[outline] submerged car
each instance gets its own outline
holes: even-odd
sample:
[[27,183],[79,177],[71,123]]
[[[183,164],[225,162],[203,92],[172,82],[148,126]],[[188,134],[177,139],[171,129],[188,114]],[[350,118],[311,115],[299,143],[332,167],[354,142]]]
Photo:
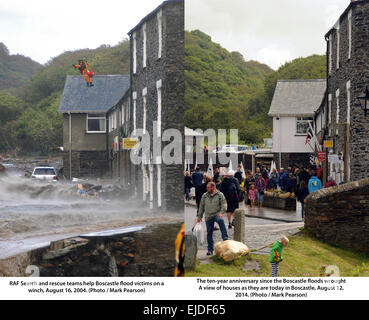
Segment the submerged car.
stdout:
[[35,167],[31,176],[33,179],[44,180],[57,181],[58,179],[56,171],[54,167],[46,166],[42,166],[38,167]]

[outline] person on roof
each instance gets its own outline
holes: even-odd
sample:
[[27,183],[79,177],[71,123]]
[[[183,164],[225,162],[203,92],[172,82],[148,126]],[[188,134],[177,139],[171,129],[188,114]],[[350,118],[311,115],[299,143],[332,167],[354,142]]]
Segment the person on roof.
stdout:
[[89,65],[86,59],[82,60],[79,60],[78,64],[76,65],[72,65],[72,66],[80,71],[80,72],[84,77],[86,81],[87,87],[91,87],[94,86],[94,85],[91,78],[94,76],[94,72],[92,69],[90,72],[89,67]]

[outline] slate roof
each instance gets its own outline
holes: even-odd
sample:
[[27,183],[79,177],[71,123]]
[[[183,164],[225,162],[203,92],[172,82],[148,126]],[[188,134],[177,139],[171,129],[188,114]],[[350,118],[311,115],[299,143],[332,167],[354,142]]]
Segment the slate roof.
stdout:
[[326,79],[318,79],[316,80],[278,80],[268,115],[271,116],[294,116],[298,115],[303,116],[313,116],[314,113],[320,106],[324,96],[326,88]]
[[130,88],[130,75],[98,75],[93,78],[94,87],[87,87],[84,77],[81,75],[68,75],[66,81],[59,106],[59,112],[65,113],[69,112],[73,113],[102,112],[106,113],[108,111],[117,104],[124,96]]
[[154,14],[158,11],[168,3],[173,2],[184,2],[184,0],[166,0],[155,9],[145,16],[133,29],[128,32],[128,35],[130,35],[135,31]]

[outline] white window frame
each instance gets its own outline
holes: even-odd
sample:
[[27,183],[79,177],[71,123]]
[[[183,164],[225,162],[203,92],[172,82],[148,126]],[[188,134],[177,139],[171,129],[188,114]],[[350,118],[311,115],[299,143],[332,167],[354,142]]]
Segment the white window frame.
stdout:
[[162,14],[162,10],[159,10],[158,14],[157,14],[158,32],[158,58],[159,60],[162,56],[162,37],[163,23]]
[[[336,91],[336,124],[339,124],[340,118],[340,101],[339,97],[340,95],[340,91],[338,88]],[[340,134],[339,133],[339,129],[337,125],[336,131],[336,135]]]
[[161,169],[161,165],[157,165],[157,202],[158,208],[161,208],[162,206],[161,186],[162,184],[161,174],[162,170]]
[[133,55],[132,53],[133,57],[133,74],[136,74],[137,72],[137,45],[136,32],[134,32],[132,36],[133,38]]
[[[102,134],[106,133],[106,115],[102,116],[97,116],[99,115],[94,116],[94,114],[88,114],[87,112],[86,117],[86,133]],[[93,119],[96,120],[96,119],[100,120],[104,120],[104,130],[102,131],[89,131],[88,129],[88,125],[89,119]]]
[[162,128],[162,80],[158,80],[156,83],[157,93],[157,128],[158,126],[157,131],[158,129],[157,136],[161,138],[162,132],[161,133]]
[[146,23],[144,23],[142,28],[143,38],[143,68],[146,68],[147,66],[147,30]]
[[306,136],[308,132],[309,131],[303,132],[305,133],[300,132],[299,134],[298,130],[298,123],[300,122],[307,123],[311,123],[312,127],[313,126],[314,118],[312,117],[296,117],[296,135],[299,136]]
[[352,10],[350,10],[348,14],[348,43],[349,47],[348,54],[348,59],[351,59],[352,45]]
[[340,66],[340,21],[338,21],[337,24],[336,35],[337,33],[337,58],[336,69],[338,70]]
[[[329,127],[329,126],[332,122],[332,94],[329,94],[328,97],[328,129]],[[331,132],[331,131],[329,128],[329,133],[332,133]],[[330,135],[332,134],[330,134],[328,134]]]
[[[157,137],[160,138],[161,138],[162,134],[162,81],[161,79],[156,82],[157,96]],[[160,164],[162,163],[161,160],[162,160],[160,156],[159,155],[156,159],[156,164]]]
[[137,119],[137,92],[133,92],[132,94],[133,102],[133,130],[136,131],[137,125],[136,121]]
[[116,124],[116,110],[113,110],[111,113],[111,131],[115,131],[113,130],[117,129]]
[[121,125],[124,125],[125,121],[125,115],[126,105],[125,107],[124,103],[122,103],[121,110]]
[[146,128],[147,114],[147,88],[145,88],[142,90],[143,104],[143,131],[146,132]]
[[329,74],[331,74],[332,70],[333,60],[333,56],[332,52],[333,46],[332,42],[333,40],[332,34],[330,34],[329,39]]
[[120,137],[116,136],[114,138],[114,150],[115,152],[119,151],[120,148],[119,143],[119,138]]
[[131,99],[132,98],[128,97],[126,111],[126,121],[129,121],[130,117],[130,111]]
[[347,123],[351,123],[350,119],[351,117],[351,81],[349,80],[346,84],[347,101]]

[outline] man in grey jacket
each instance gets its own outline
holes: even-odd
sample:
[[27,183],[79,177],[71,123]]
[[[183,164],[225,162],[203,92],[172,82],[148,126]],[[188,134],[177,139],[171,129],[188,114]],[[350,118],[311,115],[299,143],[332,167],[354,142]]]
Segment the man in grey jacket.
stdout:
[[223,218],[223,215],[226,211],[227,207],[227,203],[223,193],[217,190],[214,182],[210,182],[207,186],[207,192],[202,196],[197,217],[197,222],[201,222],[204,215],[207,229],[207,236],[208,250],[207,255],[212,255],[214,250],[214,244],[213,235],[215,221],[219,225],[221,232],[223,241],[228,240],[228,236],[227,232]]

